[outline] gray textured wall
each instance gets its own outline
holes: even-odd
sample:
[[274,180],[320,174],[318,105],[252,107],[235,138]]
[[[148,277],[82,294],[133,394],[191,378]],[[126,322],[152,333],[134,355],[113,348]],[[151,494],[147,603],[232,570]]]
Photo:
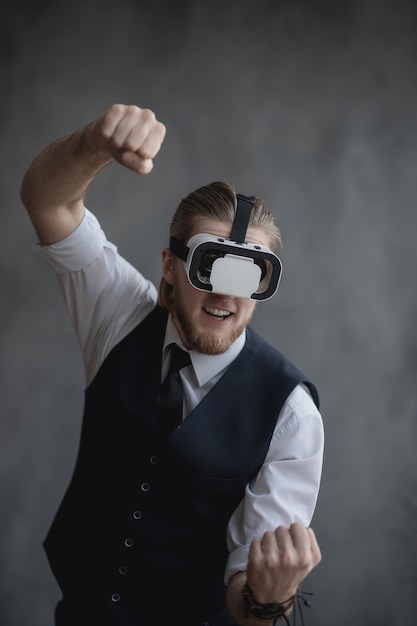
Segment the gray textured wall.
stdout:
[[59,594],[44,557],[41,544],[71,474],[77,448],[82,406],[83,379],[81,358],[51,271],[31,252],[34,233],[19,200],[19,182],[28,163],[47,142],[86,123],[113,102],[135,103],[154,109],[167,126],[167,139],[151,176],[142,179],[113,165],[98,178],[87,201],[121,251],[156,282],[160,275],[160,249],[165,242],[168,221],[180,197],[200,185],[220,178],[234,184],[239,192],[263,196],[276,213],[285,239],[283,283],[275,300],[259,305],[254,326],[310,374],[320,388],[327,438],[322,488],[313,524],[323,549],[323,560],[305,587],[316,595],[307,614],[308,626],[410,626],[416,623],[417,550],[416,441],[416,240],[417,3],[410,0],[316,1],[253,0],[103,1],[16,1],[2,9],[0,28],[2,95],[0,100],[1,314],[0,390],[1,406],[0,467],[0,626],[44,626],[52,623],[52,611]]

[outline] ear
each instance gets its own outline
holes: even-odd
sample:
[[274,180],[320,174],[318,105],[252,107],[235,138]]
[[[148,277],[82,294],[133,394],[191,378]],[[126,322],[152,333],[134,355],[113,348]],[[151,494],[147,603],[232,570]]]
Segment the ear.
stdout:
[[174,260],[172,251],[168,248],[162,248],[162,268],[163,276],[166,282],[170,285],[174,285],[174,272],[173,270]]

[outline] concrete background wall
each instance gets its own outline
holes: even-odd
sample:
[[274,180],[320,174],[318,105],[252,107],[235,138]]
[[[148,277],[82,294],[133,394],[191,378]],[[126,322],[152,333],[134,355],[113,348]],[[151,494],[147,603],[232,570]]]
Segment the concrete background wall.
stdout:
[[115,101],[153,108],[167,127],[167,139],[150,176],[141,179],[114,164],[101,174],[90,193],[88,203],[125,256],[154,280],[160,279],[160,248],[165,244],[169,219],[180,198],[198,185],[220,179],[232,183],[239,192],[262,196],[276,213],[284,238],[284,273],[280,291],[273,301],[259,305],[253,325],[306,371],[319,385],[326,431],[326,450],[322,489],[313,523],[323,550],[323,560],[304,588],[316,594],[306,616],[308,626],[410,626],[416,623],[417,586],[416,337],[417,2],[409,0],[318,1],[276,0],[85,1],[16,0],[3,8],[0,29],[2,96],[0,100],[1,321],[0,382],[1,424],[0,447],[0,625],[5,626],[45,626],[52,623],[52,611],[59,594],[42,550],[42,542],[72,472],[78,442],[84,385],[80,354],[51,270],[31,252],[35,234],[18,198],[21,178],[32,157],[48,142],[87,123]]

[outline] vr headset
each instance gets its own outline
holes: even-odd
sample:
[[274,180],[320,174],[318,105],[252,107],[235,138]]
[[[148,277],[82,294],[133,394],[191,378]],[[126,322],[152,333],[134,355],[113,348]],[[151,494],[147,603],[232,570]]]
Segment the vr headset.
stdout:
[[186,272],[190,283],[197,289],[230,296],[258,300],[267,300],[275,294],[278,288],[282,271],[282,265],[280,259],[268,248],[259,244],[245,243],[246,234],[254,199],[237,193],[237,208],[230,238],[223,238],[204,233],[193,235],[186,245],[174,237],[170,238],[170,250],[178,257],[184,261]]

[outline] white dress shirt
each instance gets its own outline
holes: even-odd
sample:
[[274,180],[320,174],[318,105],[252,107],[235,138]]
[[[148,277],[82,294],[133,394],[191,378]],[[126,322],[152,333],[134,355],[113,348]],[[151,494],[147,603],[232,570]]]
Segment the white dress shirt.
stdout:
[[[146,317],[155,306],[157,295],[156,287],[119,255],[116,246],[107,240],[95,216],[86,209],[84,220],[72,234],[58,243],[46,246],[36,243],[35,248],[55,270],[83,353],[87,386],[91,382],[103,361],[114,346],[118,343]],[[229,521],[227,532],[229,556],[225,572],[225,583],[237,571],[246,569],[249,546],[253,538],[262,536],[265,531],[297,521],[306,526],[310,524],[317,501],[322,469],[324,438],[322,418],[305,385],[298,385],[289,396],[280,413],[267,455],[258,474],[246,488],[245,496]],[[184,390],[184,419],[217,381],[243,348],[246,339],[244,332],[225,354],[213,356],[190,351],[192,365],[181,371]],[[173,341],[181,345],[181,340],[169,315],[164,347]],[[163,358],[163,378],[169,365]]]

